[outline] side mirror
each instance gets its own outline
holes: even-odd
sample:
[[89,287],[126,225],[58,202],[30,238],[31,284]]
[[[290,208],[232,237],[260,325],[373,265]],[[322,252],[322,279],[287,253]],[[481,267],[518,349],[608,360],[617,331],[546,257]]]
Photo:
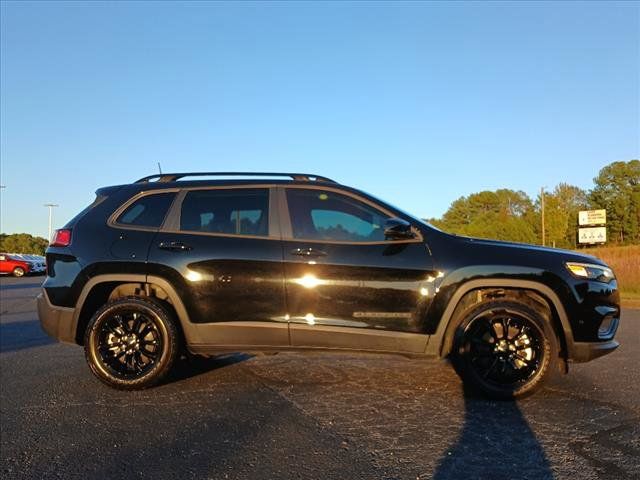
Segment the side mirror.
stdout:
[[390,218],[385,222],[384,233],[386,239],[393,240],[400,240],[411,239],[415,237],[415,236],[411,228],[411,224],[408,222],[400,218]]

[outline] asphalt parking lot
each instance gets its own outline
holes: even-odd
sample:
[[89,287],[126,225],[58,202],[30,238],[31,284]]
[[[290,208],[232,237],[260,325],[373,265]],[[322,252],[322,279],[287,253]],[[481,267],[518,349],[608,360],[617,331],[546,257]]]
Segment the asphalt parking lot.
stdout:
[[468,394],[447,362],[391,356],[336,354],[281,354],[269,356],[234,355],[180,364],[167,384],[147,391],[129,393],[112,390],[95,380],[85,365],[82,348],[54,343],[40,330],[34,301],[42,276],[18,279],[0,278],[0,388],[1,478],[76,478],[345,479],[554,478],[609,479],[640,478],[640,392],[638,368],[640,361],[640,310],[625,310],[618,337],[623,345],[613,354],[588,364],[574,366],[569,376],[560,376],[540,393],[517,403],[487,401]]

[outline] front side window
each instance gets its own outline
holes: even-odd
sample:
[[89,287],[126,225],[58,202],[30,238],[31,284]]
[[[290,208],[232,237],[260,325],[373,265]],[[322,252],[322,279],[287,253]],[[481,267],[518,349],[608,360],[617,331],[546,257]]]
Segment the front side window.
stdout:
[[291,217],[293,237],[297,239],[364,242],[384,241],[384,223],[389,217],[376,209],[351,197],[331,191],[326,191],[315,189],[306,189],[288,188],[287,193],[287,202]]
[[162,224],[169,208],[176,194],[175,192],[162,193],[147,195],[140,198],[127,207],[115,222],[122,225],[150,227],[159,228]]
[[215,189],[213,190],[194,190],[187,193],[182,204],[180,223],[180,229],[184,231],[191,231],[226,234],[268,236],[268,216],[269,194],[268,189]]

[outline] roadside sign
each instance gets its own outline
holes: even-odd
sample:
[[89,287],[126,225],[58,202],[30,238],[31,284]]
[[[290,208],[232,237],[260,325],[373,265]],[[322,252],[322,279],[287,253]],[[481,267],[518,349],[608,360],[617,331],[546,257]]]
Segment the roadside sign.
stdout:
[[579,211],[578,222],[580,226],[587,225],[602,225],[606,224],[606,209],[599,209],[597,210]]
[[587,228],[578,228],[578,240],[580,244],[587,244],[606,243],[606,227],[589,227]]

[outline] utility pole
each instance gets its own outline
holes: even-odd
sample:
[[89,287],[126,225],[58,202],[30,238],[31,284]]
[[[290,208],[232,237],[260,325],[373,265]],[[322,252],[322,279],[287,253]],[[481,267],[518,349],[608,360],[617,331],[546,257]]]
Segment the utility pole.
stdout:
[[545,212],[544,191],[544,187],[541,187],[541,218],[542,240],[542,246],[545,246]]
[[49,212],[48,231],[48,239],[50,243],[52,239],[52,212],[54,207],[58,207],[60,205],[56,204],[48,203],[49,204],[44,204],[44,206],[49,208]]

